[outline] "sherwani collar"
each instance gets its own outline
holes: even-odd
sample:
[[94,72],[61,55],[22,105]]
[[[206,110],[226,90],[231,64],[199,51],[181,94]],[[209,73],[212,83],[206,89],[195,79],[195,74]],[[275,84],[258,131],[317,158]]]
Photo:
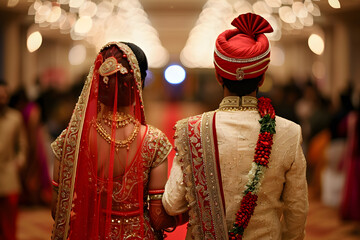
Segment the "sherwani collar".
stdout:
[[236,111],[240,110],[244,111],[249,110],[257,110],[257,103],[258,101],[256,97],[250,96],[241,96],[243,97],[235,96],[226,96],[228,97],[224,97],[219,106],[219,110],[222,111]]

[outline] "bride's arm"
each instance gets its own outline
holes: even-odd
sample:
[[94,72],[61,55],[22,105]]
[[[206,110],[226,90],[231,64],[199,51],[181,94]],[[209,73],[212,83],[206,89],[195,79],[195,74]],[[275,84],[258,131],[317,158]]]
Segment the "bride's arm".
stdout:
[[176,224],[175,218],[167,214],[162,204],[162,198],[164,190],[165,185],[167,180],[167,176],[168,162],[167,157],[163,162],[154,168],[152,168],[150,173],[149,188],[149,210],[150,220],[152,227],[156,230],[158,230],[170,227],[174,227]]
[[58,188],[59,180],[59,175],[60,163],[59,159],[55,158],[54,161],[53,178],[52,182],[53,188],[52,193],[51,210],[52,218],[55,220],[56,207],[57,205],[58,192],[59,186]]

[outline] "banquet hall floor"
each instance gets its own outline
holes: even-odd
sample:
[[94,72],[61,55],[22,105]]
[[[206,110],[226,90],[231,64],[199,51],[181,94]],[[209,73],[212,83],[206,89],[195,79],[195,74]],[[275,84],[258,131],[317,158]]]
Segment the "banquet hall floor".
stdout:
[[[360,240],[360,229],[357,229],[355,223],[349,222],[342,222],[338,216],[337,210],[333,208],[325,206],[319,201],[311,200],[310,203],[310,209],[307,222],[306,231],[307,232],[305,240]],[[50,214],[50,210],[46,208],[38,207],[36,208],[23,208],[20,210],[18,222],[18,240],[49,240],[50,238],[53,221]],[[176,238],[167,238],[176,240]]]

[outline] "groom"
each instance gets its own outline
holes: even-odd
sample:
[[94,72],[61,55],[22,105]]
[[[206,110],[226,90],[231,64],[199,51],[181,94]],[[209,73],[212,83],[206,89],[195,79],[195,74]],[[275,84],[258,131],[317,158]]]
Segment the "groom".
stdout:
[[217,110],[184,119],[176,123],[175,142],[176,154],[170,176],[165,188],[163,204],[169,215],[176,215],[189,211],[190,217],[186,239],[303,239],[308,205],[307,185],[305,176],[306,170],[306,163],[301,146],[302,139],[300,126],[290,121],[275,115],[270,99],[256,97],[257,90],[262,84],[270,59],[270,48],[268,38],[263,34],[274,31],[269,23],[260,16],[249,13],[235,18],[231,24],[237,28],[225,31],[217,37],[214,55],[214,62],[217,80],[223,87],[224,97]]

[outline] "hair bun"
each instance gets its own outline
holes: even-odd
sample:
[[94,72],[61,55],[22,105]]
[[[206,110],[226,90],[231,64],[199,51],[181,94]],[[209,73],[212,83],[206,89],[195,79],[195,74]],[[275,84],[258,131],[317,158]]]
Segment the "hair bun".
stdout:
[[273,29],[267,20],[260,16],[252,13],[245,13],[247,14],[242,14],[233,20],[231,24],[237,28],[240,32],[249,36],[254,37],[259,34],[268,33],[273,32]]

